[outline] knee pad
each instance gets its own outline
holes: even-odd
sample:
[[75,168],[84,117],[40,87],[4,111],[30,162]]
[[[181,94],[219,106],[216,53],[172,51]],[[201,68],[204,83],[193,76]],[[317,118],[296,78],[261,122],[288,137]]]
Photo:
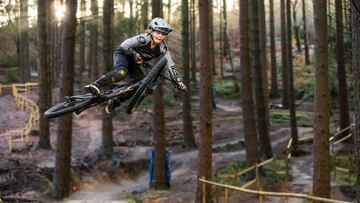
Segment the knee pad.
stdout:
[[117,74],[122,78],[125,78],[127,75],[127,70],[124,68],[120,68],[122,69],[117,70]]

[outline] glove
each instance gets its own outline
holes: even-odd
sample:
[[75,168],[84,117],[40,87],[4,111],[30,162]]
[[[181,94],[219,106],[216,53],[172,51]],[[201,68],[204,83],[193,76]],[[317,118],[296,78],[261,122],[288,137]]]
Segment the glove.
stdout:
[[143,63],[143,59],[142,59],[140,54],[138,53],[137,52],[134,56],[135,63],[141,65]]
[[186,91],[187,89],[186,85],[181,81],[177,83],[177,88],[182,91]]

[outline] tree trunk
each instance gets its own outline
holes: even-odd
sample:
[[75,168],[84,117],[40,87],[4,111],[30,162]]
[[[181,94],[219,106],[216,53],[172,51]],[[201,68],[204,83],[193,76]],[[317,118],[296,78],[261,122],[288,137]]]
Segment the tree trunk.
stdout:
[[213,16],[213,5],[212,0],[210,1],[209,12],[209,17],[210,41],[211,57],[210,56],[211,63],[210,61],[211,69],[213,74],[216,75],[215,57],[215,44],[214,33]]
[[252,0],[251,3],[252,25],[251,30],[252,28],[251,36],[252,34],[252,66],[255,72],[255,86],[256,114],[257,118],[256,119],[257,127],[259,136],[260,150],[262,158],[266,159],[267,158],[272,157],[272,151],[268,128],[268,124],[266,116],[266,105],[264,95],[264,83],[262,75],[261,66],[260,60],[261,60],[260,44],[259,21],[259,6],[260,0]]
[[48,68],[50,69],[50,73],[51,87],[53,87],[57,86],[58,78],[58,70],[60,69],[57,62],[59,57],[58,58],[57,51],[58,49],[57,44],[59,40],[58,39],[58,22],[56,18],[55,11],[55,0],[51,0],[50,2],[49,17],[49,28],[48,26],[49,34],[49,64]]
[[309,54],[308,39],[307,27],[306,14],[306,5],[305,0],[302,0],[303,10],[303,31],[304,45],[305,63],[306,65],[310,65],[310,58]]
[[85,0],[81,0],[80,10],[81,10],[80,28],[79,41],[80,46],[79,63],[79,71],[78,76],[80,79],[85,68],[85,55],[86,51],[85,40],[86,31],[85,26],[85,20],[84,20],[86,13],[86,2]]
[[195,90],[197,84],[196,73],[196,34],[196,27],[195,8],[195,0],[191,0],[191,75],[192,85]]
[[281,9],[280,7],[281,13],[281,45],[282,65],[282,102],[283,108],[287,109],[289,105],[289,101],[288,100],[289,96],[288,83],[288,74],[286,45],[286,25],[285,12],[286,14],[285,0],[280,0],[281,4]]
[[191,149],[196,147],[193,131],[193,127],[191,111],[191,98],[190,77],[189,54],[189,21],[188,16],[189,18],[188,0],[182,0],[181,8],[182,10],[182,33],[181,31],[182,37],[182,66],[184,73],[184,82],[188,89],[186,93],[183,94],[183,117],[184,145],[186,148]]
[[[62,199],[70,194],[70,185],[71,175],[70,168],[71,164],[72,130],[72,114],[68,114],[60,118],[57,136],[57,144],[55,166],[55,170],[53,186],[52,190],[53,196],[58,199]],[[76,17],[77,1],[67,0],[65,2],[67,13],[64,18],[62,41],[63,42],[62,47],[61,55],[62,61],[62,68],[61,89],[60,94],[61,98],[68,95],[73,95],[74,91],[73,87],[74,85],[75,47]]]
[[261,69],[263,84],[263,88],[265,107],[265,117],[268,127],[270,127],[270,121],[269,102],[269,97],[268,82],[268,78],[267,74],[268,70],[267,49],[266,44],[266,20],[265,9],[264,0],[260,0],[259,3],[259,23],[260,43],[260,59]]
[[20,60],[21,80],[23,83],[28,82],[31,80],[30,69],[30,64],[29,45],[28,28],[29,30],[28,21],[28,0],[23,0],[21,1],[20,2],[20,24],[19,22],[20,28],[19,30],[20,34]]
[[355,108],[355,117],[354,115],[355,121],[354,137],[355,151],[355,155],[356,177],[356,184],[355,188],[356,192],[356,197],[355,202],[360,202],[360,1],[351,1],[351,13],[352,35],[352,57],[353,71],[355,87],[354,92],[355,102],[354,100]]
[[39,0],[38,3],[38,53],[39,87],[39,108],[40,112],[39,127],[39,137],[38,148],[45,149],[51,149],[50,141],[49,120],[44,117],[44,113],[51,105],[51,85],[50,80],[51,76],[48,67],[48,41],[47,30],[48,22],[47,24],[48,18],[48,1],[43,0]]
[[[293,12],[292,12],[294,24],[293,26],[295,38],[296,43],[297,51],[300,52],[302,51],[301,47],[300,36],[300,27],[297,22],[297,12],[298,0],[294,0],[296,1],[293,1]],[[291,19],[291,13],[290,15],[290,21]],[[291,9],[291,6],[290,7]]]
[[336,0],[336,28],[336,46],[337,66],[338,88],[338,93],[340,116],[340,130],[345,128],[349,126],[350,124],[350,120],[348,102],[347,86],[346,77],[345,57],[344,42],[344,38],[343,31],[344,33],[343,25],[344,27],[343,20],[343,15],[342,0]]
[[195,0],[191,0],[191,9],[190,18],[191,22],[190,31],[190,41],[191,64],[191,82],[194,89],[196,88],[196,48],[196,26],[195,7]]
[[288,70],[289,100],[290,121],[291,131],[292,142],[292,146],[291,150],[294,155],[298,154],[298,141],[297,122],[296,118],[295,99],[294,87],[293,64],[292,45],[291,14],[291,0],[287,0],[287,28],[289,28],[287,31],[287,64]]
[[[209,7],[210,3],[209,0],[199,0],[199,11],[200,19],[199,17],[200,31],[200,65],[201,63],[200,72],[200,82],[201,86],[200,91],[200,145],[199,149],[198,178],[204,177],[207,181],[212,179],[212,114],[211,91],[211,78],[212,76],[210,66],[210,62],[209,57],[211,57],[210,42]],[[201,199],[203,192],[201,185],[198,182],[197,190],[196,201],[201,203]],[[212,202],[211,197],[211,186],[207,184],[205,191],[206,197],[206,202]]]
[[242,98],[241,103],[243,111],[243,129],[245,140],[246,159],[249,165],[252,165],[260,161],[259,155],[259,151],[257,138],[256,133],[256,125],[254,104],[252,88],[251,70],[250,65],[249,32],[249,0],[241,0],[240,3],[240,51],[241,49],[240,56],[241,80],[242,94]]
[[314,160],[313,189],[314,196],[323,197],[330,197],[330,165],[329,142],[329,131],[330,93],[329,88],[328,57],[327,25],[327,15],[326,0],[313,1],[315,36],[315,70],[316,68],[315,76],[316,80],[315,89],[315,99],[314,142],[313,146]]
[[148,19],[148,0],[143,0],[142,3],[143,1],[142,8],[142,12],[141,10],[143,24],[143,28],[145,31],[148,27],[148,22],[149,24]]
[[[234,72],[234,68],[232,60],[231,51],[228,37],[227,28],[227,7],[226,0],[223,0],[223,31],[222,29],[223,35],[223,58],[225,58],[227,63],[228,59],[230,62],[232,72]],[[222,76],[224,76],[223,74]],[[212,3],[211,4],[212,6]]]
[[277,68],[276,49],[275,35],[274,22],[274,7],[273,0],[271,0],[269,1],[270,7],[270,32],[271,52],[271,97],[275,98],[279,97],[278,90]]
[[128,22],[128,26],[129,32],[128,34],[131,36],[134,36],[135,34],[136,29],[134,17],[134,11],[133,0],[129,0],[130,13],[130,17]]
[[[223,21],[224,21],[222,12],[220,12],[220,40],[219,38],[220,46],[220,75],[222,79],[224,76],[224,61],[223,63],[224,57],[224,39],[224,30]],[[220,11],[222,11],[224,5],[221,4],[221,0],[220,1]]]
[[90,47],[90,51],[91,55],[90,60],[90,71],[91,79],[92,81],[96,80],[99,76],[99,69],[98,54],[99,50],[98,39],[98,1],[96,0],[91,0],[91,9],[92,15],[90,33],[90,42],[91,40]]
[[[113,0],[104,0],[103,5],[104,10],[103,19],[103,56],[104,72],[108,72],[112,71],[113,64],[112,61],[112,57],[113,51],[112,47],[113,41],[113,8],[114,10],[113,4]],[[102,117],[102,139],[101,154],[109,159],[111,157],[113,150],[113,131],[112,118],[112,114],[107,114],[103,108]]]
[[[166,182],[165,159],[165,149],[166,145],[165,132],[164,104],[162,83],[156,89],[153,94],[153,102],[154,100],[153,108],[156,113],[153,117],[154,141],[154,165],[153,176],[154,178],[150,188],[161,189],[169,188]],[[162,2],[159,0],[152,0],[152,18],[158,17],[162,17]]]
[[171,0],[168,0],[168,23],[170,23],[171,17]]

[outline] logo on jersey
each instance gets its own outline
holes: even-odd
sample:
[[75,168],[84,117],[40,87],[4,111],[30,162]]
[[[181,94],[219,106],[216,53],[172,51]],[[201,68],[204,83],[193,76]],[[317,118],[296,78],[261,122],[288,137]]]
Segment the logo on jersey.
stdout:
[[146,42],[146,41],[145,37],[141,36],[139,36],[138,39],[141,44],[145,44]]

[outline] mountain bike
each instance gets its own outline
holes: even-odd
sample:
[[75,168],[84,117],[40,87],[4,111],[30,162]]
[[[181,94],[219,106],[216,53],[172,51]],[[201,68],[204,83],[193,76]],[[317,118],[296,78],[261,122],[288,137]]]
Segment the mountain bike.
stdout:
[[153,66],[146,62],[142,62],[141,68],[143,72],[148,72],[143,79],[139,81],[122,84],[115,84],[111,85],[110,89],[108,88],[101,89],[101,93],[97,96],[90,93],[79,95],[70,96],[66,96],[63,101],[57,104],[50,108],[44,113],[45,117],[49,118],[53,118],[61,116],[73,112],[79,114],[85,110],[92,107],[99,105],[105,105],[111,99],[117,97],[120,101],[124,101],[130,99],[126,108],[126,113],[130,114],[134,112],[146,96],[152,93],[153,89],[155,89],[160,83],[160,78],[162,77],[173,82],[173,80],[162,74],[164,68],[168,60],[162,55],[157,63]]

